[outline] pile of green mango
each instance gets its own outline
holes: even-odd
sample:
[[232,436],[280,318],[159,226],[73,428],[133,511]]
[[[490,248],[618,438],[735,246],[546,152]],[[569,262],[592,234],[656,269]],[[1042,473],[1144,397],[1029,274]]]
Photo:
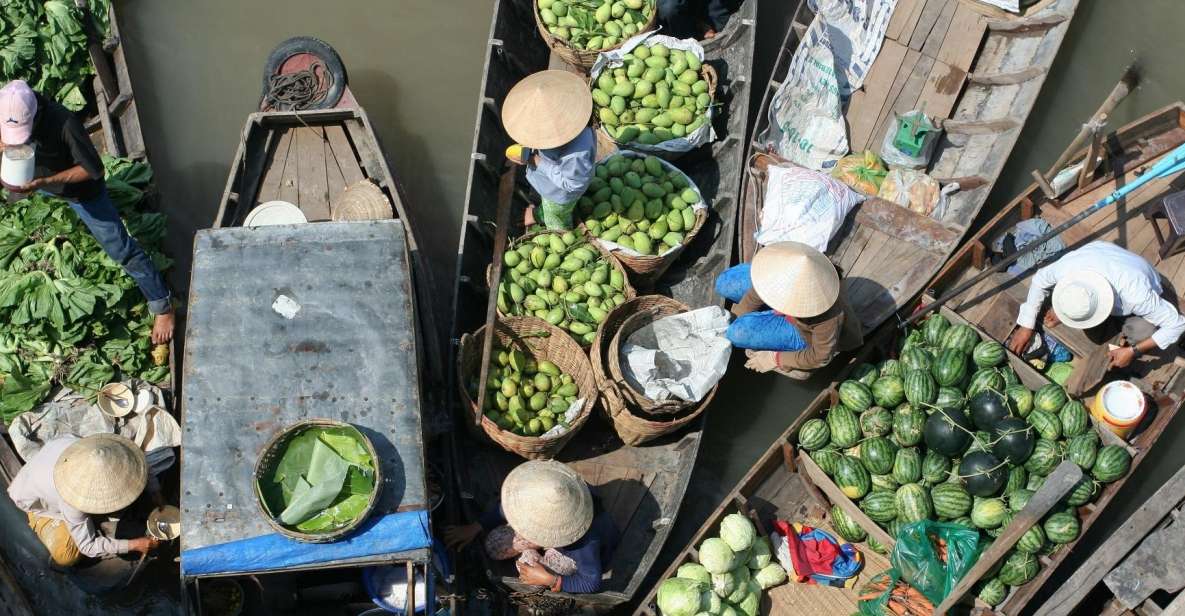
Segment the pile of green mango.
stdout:
[[615,47],[628,38],[642,32],[656,10],[654,0],[536,0],[540,19],[552,35],[565,41],[573,48],[588,51],[599,51]]
[[503,274],[498,287],[497,306],[502,315],[535,316],[571,333],[574,338],[584,346],[590,345],[594,339],[597,326],[613,308],[625,302],[625,276],[596,249],[571,231],[538,233],[503,254]]
[[598,164],[595,169],[595,176],[577,206],[588,232],[593,236],[631,249],[644,255],[660,255],[683,244],[686,235],[694,226],[697,214],[692,206],[701,202],[701,198],[683,173],[675,169],[668,171],[661,160],[651,155],[631,157],[619,153]]
[[652,145],[688,135],[709,121],[708,114],[712,101],[709,85],[701,73],[701,61],[692,53],[670,48],[660,43],[649,45],[642,43],[624,55],[622,66],[604,69],[597,77],[592,92],[598,118],[605,129],[618,143]]
[[482,413],[502,429],[524,436],[538,436],[553,428],[557,423],[566,426],[565,412],[576,401],[579,390],[572,376],[564,373],[553,362],[546,360],[538,361],[517,348],[511,349],[495,346],[487,380],[487,393]]

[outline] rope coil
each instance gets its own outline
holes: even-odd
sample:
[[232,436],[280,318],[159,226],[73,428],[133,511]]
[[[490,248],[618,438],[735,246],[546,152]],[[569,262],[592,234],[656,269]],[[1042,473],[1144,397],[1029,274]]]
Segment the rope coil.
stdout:
[[327,95],[334,83],[333,75],[320,60],[315,60],[308,68],[288,73],[274,75],[269,78],[269,88],[264,98],[264,106],[265,110],[288,111],[297,111],[310,109],[326,100]]

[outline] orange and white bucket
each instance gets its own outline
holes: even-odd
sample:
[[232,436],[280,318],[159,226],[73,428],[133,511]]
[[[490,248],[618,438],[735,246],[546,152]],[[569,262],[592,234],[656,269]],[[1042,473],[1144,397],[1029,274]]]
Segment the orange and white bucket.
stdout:
[[1129,381],[1112,381],[1101,388],[1096,395],[1090,412],[1099,423],[1124,439],[1130,431],[1140,423],[1146,412],[1146,399],[1142,391]]

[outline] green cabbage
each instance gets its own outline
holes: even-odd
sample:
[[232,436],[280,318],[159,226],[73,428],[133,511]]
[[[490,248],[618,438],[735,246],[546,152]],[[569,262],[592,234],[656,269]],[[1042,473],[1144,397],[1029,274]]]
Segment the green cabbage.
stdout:
[[740,615],[734,606],[727,602],[722,602],[721,611],[719,612],[719,616],[740,616]]
[[731,548],[735,552],[742,552],[748,549],[756,537],[756,530],[752,522],[746,517],[737,513],[733,513],[724,517],[720,525],[720,536]]
[[772,556],[768,540],[764,537],[758,537],[751,547],[750,557],[747,562],[747,567],[751,569],[758,570],[763,568],[771,562]]
[[700,611],[702,600],[703,584],[695,581],[677,577],[665,580],[659,587],[657,594],[657,603],[662,616],[694,616]]
[[713,574],[711,577],[711,583],[713,591],[716,595],[726,598],[736,591],[742,583],[739,575],[734,570],[721,574]]
[[769,563],[753,576],[753,580],[757,582],[763,590],[784,583],[787,579],[787,574],[784,568],[778,563]]
[[1045,375],[1051,380],[1060,385],[1064,386],[1073,370],[1072,364],[1067,362],[1056,362],[1049,365],[1045,371]]
[[709,590],[701,594],[701,600],[700,609],[714,615],[719,613],[722,608],[722,603],[720,598],[715,594]]
[[694,580],[706,584],[712,583],[712,575],[701,565],[697,563],[686,563],[678,568],[676,575],[679,578]]
[[708,538],[699,546],[699,561],[709,573],[717,574],[727,572],[734,568],[735,560],[735,554],[728,543],[719,538]]
[[749,581],[749,591],[743,600],[737,604],[737,610],[748,616],[758,616],[762,592],[761,588],[756,581]]

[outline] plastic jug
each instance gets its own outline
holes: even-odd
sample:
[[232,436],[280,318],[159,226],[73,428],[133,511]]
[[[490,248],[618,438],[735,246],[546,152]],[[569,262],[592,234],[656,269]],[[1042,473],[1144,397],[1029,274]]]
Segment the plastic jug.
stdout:
[[1121,437],[1125,437],[1143,418],[1146,412],[1146,400],[1144,394],[1133,384],[1127,381],[1111,381],[1101,388],[1096,395],[1090,413],[1104,426]]
[[27,145],[6,146],[0,159],[0,180],[8,187],[20,187],[29,183],[34,178],[35,166],[34,168],[35,158],[33,148]]

